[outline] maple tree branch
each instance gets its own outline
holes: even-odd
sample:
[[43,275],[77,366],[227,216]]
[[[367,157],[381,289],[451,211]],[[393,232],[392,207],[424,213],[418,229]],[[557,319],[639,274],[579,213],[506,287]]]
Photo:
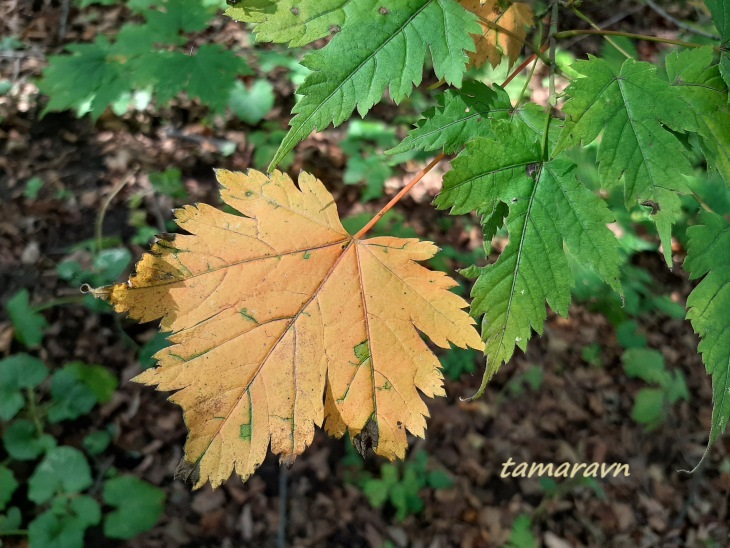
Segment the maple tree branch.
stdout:
[[353,239],[360,239],[365,234],[404,196],[428,173],[442,160],[447,156],[442,152],[437,156],[413,179],[397,194],[358,232],[353,237]]
[[[577,30],[560,31],[553,36],[557,39],[571,38],[575,36],[584,35],[617,36],[621,36],[634,39],[675,45],[685,47],[695,48],[706,47],[704,44],[695,43],[652,36],[619,31],[599,30],[595,30],[575,29]],[[712,46],[715,51],[722,51],[722,47]]]

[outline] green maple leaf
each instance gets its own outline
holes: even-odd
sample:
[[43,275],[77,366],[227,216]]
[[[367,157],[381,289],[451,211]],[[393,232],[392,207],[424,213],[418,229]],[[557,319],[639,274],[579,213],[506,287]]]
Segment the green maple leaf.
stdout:
[[344,7],[352,0],[282,0],[272,5],[259,3],[259,9],[254,9],[245,3],[241,6],[231,7],[226,12],[231,18],[241,21],[255,24],[256,41],[261,42],[285,43],[290,47],[298,47],[303,46],[340,30],[345,21],[345,12]]
[[713,65],[713,49],[708,47],[678,52],[674,51],[667,57],[666,68],[671,85],[675,87],[695,118],[695,129],[700,135],[701,147],[709,165],[716,168],[727,184],[730,185],[730,106],[728,102],[728,89],[721,77],[718,65]]
[[134,73],[139,82],[152,82],[155,86],[157,101],[164,103],[185,90],[192,97],[196,97],[215,110],[220,110],[226,106],[238,75],[250,74],[251,70],[243,59],[219,45],[202,45],[192,56],[179,52],[151,52],[136,59]]
[[437,96],[438,105],[424,112],[424,117],[400,144],[385,153],[396,154],[415,149],[426,151],[436,150],[442,148],[447,155],[458,152],[468,141],[478,136],[487,137],[492,136],[489,124],[482,122],[487,117],[506,117],[512,108],[509,97],[503,89],[497,86],[493,89],[477,81],[465,82],[462,89],[451,89]]
[[706,457],[710,448],[727,426],[730,415],[730,316],[727,312],[730,308],[730,223],[722,217],[714,213],[704,212],[701,219],[703,224],[688,228],[687,233],[689,237],[688,251],[684,266],[690,273],[691,280],[705,276],[688,297],[687,304],[687,319],[691,321],[694,330],[701,338],[699,349],[708,374],[712,375],[713,393],[713,408],[711,429],[708,445],[702,460]]
[[[558,314],[567,315],[574,280],[564,248],[580,263],[589,267],[613,288],[620,292],[618,242],[606,226],[613,218],[605,203],[575,179],[575,164],[563,158],[544,159],[542,137],[523,118],[516,116],[510,121],[492,121],[492,128],[498,139],[478,138],[467,143],[465,151],[454,160],[452,170],[445,175],[443,190],[435,202],[438,208],[450,207],[452,215],[474,210],[481,212],[491,234],[504,212],[504,203],[509,209],[506,224],[511,240],[495,264],[482,268],[470,268],[466,273],[479,276],[473,288],[471,314],[476,317],[483,314],[482,331],[488,363],[480,394],[488,380],[513,354],[516,344],[524,350],[533,330],[541,334],[546,316],[546,301]],[[532,122],[534,112],[525,117]]]
[[78,109],[85,103],[89,102],[89,109],[93,118],[98,118],[104,111],[108,105],[130,90],[130,84],[123,61],[112,56],[112,46],[105,37],[99,35],[93,44],[72,44],[65,47],[72,55],[53,56],[49,57],[49,66],[44,70],[43,78],[39,83],[39,89],[51,97],[43,111],[43,116],[50,111],[58,111],[71,108]]
[[398,103],[410,94],[414,86],[421,83],[426,54],[430,50],[436,76],[459,88],[468,62],[467,51],[474,51],[474,43],[470,33],[477,34],[480,28],[474,15],[452,0],[363,0],[347,4],[344,11],[348,22],[326,47],[306,56],[302,64],[312,71],[297,91],[302,97],[293,110],[296,115],[291,122],[291,128],[281,144],[270,165],[270,171],[300,142],[315,130],[322,130],[330,124],[338,125],[351,116],[354,109],[362,116],[379,101],[387,87],[392,100]]
[[602,139],[598,153],[599,173],[603,182],[610,185],[623,182],[626,206],[631,207],[637,203],[652,207],[652,212],[663,247],[666,263],[671,266],[671,226],[682,211],[678,192],[689,192],[684,175],[691,173],[691,167],[680,142],[664,125],[675,131],[691,130],[696,122],[678,90],[657,76],[654,65],[627,59],[618,71],[601,59],[592,57],[587,61],[578,61],[572,67],[584,77],[575,79],[565,91],[571,97],[562,108],[567,117],[556,150],[561,151],[570,146],[590,143],[602,132]]
[[706,4],[711,13],[713,21],[721,37],[721,48],[723,48],[721,55],[719,69],[724,80],[729,87],[730,85],[730,6],[726,0],[706,0]]

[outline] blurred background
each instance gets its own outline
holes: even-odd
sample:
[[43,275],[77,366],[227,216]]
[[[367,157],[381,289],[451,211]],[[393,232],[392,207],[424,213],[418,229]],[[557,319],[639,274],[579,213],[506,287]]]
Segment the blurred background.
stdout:
[[[442,354],[448,397],[428,402],[431,414],[426,440],[413,439],[407,461],[392,464],[371,455],[362,460],[348,440],[333,440],[318,432],[311,448],[286,472],[272,455],[244,485],[236,476],[215,492],[208,487],[194,492],[173,477],[187,435],[180,410],[159,393],[130,382],[167,343],[154,324],[137,325],[79,291],[81,284],[98,286],[123,280],[157,233],[174,232],[171,209],[189,203],[221,204],[212,168],[264,170],[287,129],[296,89],[308,72],[298,63],[305,50],[256,43],[247,28],[222,14],[227,5],[217,0],[3,0],[0,4],[0,488],[0,545],[10,547],[137,546],[322,546],[413,547],[728,546],[729,445],[727,436],[716,443],[704,466],[691,476],[677,471],[694,467],[704,451],[711,417],[711,391],[690,324],[683,319],[685,299],[693,287],[683,269],[685,227],[696,222],[699,198],[724,215],[730,214],[730,195],[716,175],[708,174],[699,154],[690,183],[696,196],[683,198],[685,214],[673,243],[674,269],[665,268],[647,207],[626,213],[621,195],[605,194],[618,220],[611,228],[622,238],[624,301],[590,272],[575,266],[575,300],[567,319],[550,314],[543,337],[536,338],[496,375],[480,401],[461,402],[479,386],[484,361],[477,352],[457,350]],[[295,176],[302,169],[316,174],[334,195],[347,230],[356,231],[434,156],[415,152],[386,156],[434,99],[428,88],[436,79],[428,70],[423,83],[400,107],[386,99],[362,119],[310,136],[279,166]],[[429,265],[448,272],[493,260],[506,244],[506,232],[498,233],[487,258],[476,217],[450,217],[430,206],[448,161],[429,174],[376,228],[374,233],[434,240],[443,250]],[[702,2],[658,1],[586,2],[582,10],[601,27],[708,43],[715,32]],[[630,476],[600,479],[500,478],[508,457],[518,462],[616,462],[630,464]],[[562,41],[556,58],[561,68],[590,52],[619,64],[625,57],[598,37]],[[522,73],[507,88],[513,100],[547,101],[547,70],[539,63],[531,81]],[[601,187],[591,146],[574,153],[581,180],[597,190]],[[639,59],[662,63],[667,47],[621,39],[619,45]],[[510,72],[505,64],[474,74],[487,84],[501,83]],[[588,26],[569,14],[561,21],[561,30]],[[460,293],[468,296],[469,281],[457,275]]]

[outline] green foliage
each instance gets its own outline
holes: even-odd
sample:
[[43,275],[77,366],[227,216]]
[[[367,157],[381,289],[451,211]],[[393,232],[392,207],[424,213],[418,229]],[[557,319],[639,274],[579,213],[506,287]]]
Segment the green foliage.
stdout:
[[25,189],[23,195],[30,200],[35,200],[37,197],[41,189],[44,185],[44,181],[39,177],[35,176],[27,180]]
[[467,373],[474,373],[477,368],[477,359],[479,355],[475,350],[471,349],[452,348],[449,352],[440,357],[441,365],[446,376],[453,380],[459,380],[461,376]]
[[702,215],[702,224],[688,228],[689,244],[685,267],[689,272],[692,279],[703,278],[687,299],[687,319],[691,321],[694,329],[702,338],[699,347],[708,374],[712,376],[714,407],[708,449],[726,428],[730,417],[730,338],[728,334],[730,330],[730,264],[730,223],[721,216],[707,212]]
[[442,149],[447,154],[452,154],[461,150],[467,142],[477,137],[495,137],[490,125],[483,121],[488,118],[507,118],[512,106],[509,97],[503,89],[496,85],[493,89],[478,81],[466,81],[461,89],[450,89],[436,96],[437,105],[425,111],[416,126],[400,144],[386,153],[395,154],[414,149],[428,151]]
[[11,470],[0,464],[0,511],[5,510],[19,484],[16,480]]
[[384,149],[396,143],[395,130],[380,122],[376,122],[353,120],[348,127],[347,137],[340,144],[341,149],[348,157],[347,165],[344,175],[344,182],[349,185],[366,183],[360,199],[363,203],[382,196],[385,182],[393,173],[392,163],[385,160],[381,155]]
[[216,44],[205,44],[192,53],[186,46],[186,34],[202,31],[206,26],[215,12],[199,1],[175,0],[160,0],[139,5],[137,11],[146,22],[142,24],[128,23],[123,26],[113,41],[99,35],[92,44],[70,44],[65,47],[72,55],[52,56],[39,84],[40,90],[51,97],[44,112],[74,109],[80,117],[88,111],[96,119],[112,104],[138,90],[150,89],[160,103],[165,103],[183,91],[215,110],[220,111],[226,107],[237,77],[251,72],[245,61],[240,57]]
[[441,470],[427,470],[428,457],[425,452],[420,451],[415,454],[414,458],[398,466],[391,463],[384,464],[380,470],[380,478],[366,477],[361,483],[363,491],[372,506],[376,508],[382,508],[386,503],[390,503],[396,510],[396,519],[401,521],[410,515],[419,513],[424,508],[424,502],[420,495],[421,490],[428,487],[435,489],[445,489],[453,486],[453,481],[449,475]]
[[648,383],[658,386],[654,388],[643,388],[637,394],[632,411],[632,417],[636,422],[645,425],[647,429],[654,429],[663,422],[668,408],[679,400],[688,400],[689,396],[683,375],[677,370],[672,373],[668,371],[662,354],[654,350],[645,348],[633,348],[628,350],[623,354],[622,359],[626,373],[629,377],[641,379]]
[[106,481],[104,486],[103,497],[105,503],[116,509],[105,516],[104,525],[104,533],[108,538],[125,539],[130,539],[153,527],[162,515],[164,508],[165,492],[133,476],[120,476]]
[[39,385],[48,375],[48,370],[42,361],[28,354],[18,353],[0,361],[0,420],[11,420],[26,404],[25,397],[23,391],[32,389]]
[[[460,88],[466,67],[466,52],[474,50],[474,43],[469,33],[478,34],[479,27],[474,16],[453,0],[408,0],[384,4],[378,0],[364,0],[348,3],[345,9],[345,17],[351,23],[359,20],[360,24],[345,24],[325,48],[308,54],[301,63],[313,71],[296,92],[302,96],[292,111],[296,115],[291,121],[291,129],[282,142],[270,165],[270,170],[279,164],[286,154],[313,131],[323,129],[330,124],[339,125],[350,116],[355,108],[362,117],[378,102],[387,88],[391,99],[398,103],[411,93],[414,85],[421,83],[425,54],[430,50],[436,76]],[[459,28],[462,32],[450,33],[451,28]]]
[[538,391],[542,385],[543,379],[543,369],[537,366],[533,366],[522,373],[513,376],[505,387],[507,392],[512,399],[520,396],[525,393],[525,388],[528,388],[533,391]]
[[42,504],[47,502],[57,494],[76,494],[90,487],[93,482],[89,466],[83,454],[79,451],[71,447],[64,446],[54,448],[48,451],[30,478],[28,495],[29,499],[37,504]]
[[140,350],[138,359],[142,368],[147,369],[156,365],[156,361],[153,357],[157,352],[171,345],[167,340],[168,333],[160,332],[156,332],[154,336],[149,341],[144,344]]
[[6,311],[13,325],[15,337],[20,343],[29,348],[34,348],[41,344],[44,335],[43,330],[48,326],[44,316],[30,308],[29,299],[29,294],[26,289],[22,289],[10,298],[6,305]]
[[20,461],[34,460],[46,452],[52,449],[56,446],[56,442],[54,438],[48,434],[44,434],[34,423],[26,419],[18,419],[11,423],[7,428],[3,437],[3,441],[5,449],[12,459]]
[[[70,363],[52,373],[49,383],[45,382],[49,371],[41,360],[25,354],[16,354],[0,361],[0,427],[4,449],[8,456],[0,466],[0,513],[0,538],[5,533],[17,534],[25,520],[30,547],[55,546],[73,548],[83,547],[86,530],[102,522],[102,508],[94,484],[94,476],[103,488],[103,499],[105,504],[104,531],[109,538],[129,539],[153,527],[164,510],[164,492],[137,478],[108,476],[105,467],[95,472],[80,449],[67,445],[59,445],[54,437],[45,432],[46,425],[65,420],[73,420],[90,413],[96,404],[110,401],[117,387],[117,377],[104,367],[77,362]],[[83,438],[83,447],[92,456],[100,456],[110,445],[114,428],[110,425],[107,429],[92,431]],[[19,492],[28,498],[28,502],[8,508],[8,504],[17,498]]]
[[591,57],[589,61],[577,61],[573,66],[583,77],[572,81],[565,93],[570,96],[563,109],[567,117],[557,147],[557,151],[582,143],[588,144],[602,134],[598,155],[599,172],[605,185],[623,184],[627,209],[638,203],[651,208],[664,249],[665,261],[671,266],[671,226],[680,214],[679,192],[689,193],[684,176],[692,171],[682,145],[676,136],[668,130],[681,131],[693,130],[695,122],[687,111],[678,90],[659,77],[655,65],[627,59],[618,71],[601,59]]
[[728,89],[720,74],[719,66],[713,63],[713,50],[709,47],[679,52],[674,51],[667,57],[666,66],[668,77],[672,87],[676,89],[695,119],[691,129],[697,132],[700,138],[700,146],[709,166],[716,168],[727,184],[730,185],[730,150],[726,147],[730,139],[730,104],[728,104]]
[[235,6],[228,9],[225,14],[239,21],[253,23],[257,41],[266,42],[284,43],[291,47],[303,46],[338,31],[346,18],[344,7],[350,0],[282,0],[278,1],[268,0],[257,0],[253,2],[246,2],[241,6]]
[[730,8],[725,0],[706,0],[706,4],[712,14],[712,18],[715,25],[721,36],[721,47],[723,48],[719,65],[722,76],[728,86],[730,86]]
[[545,301],[559,314],[567,314],[573,278],[563,247],[577,261],[588,266],[615,290],[620,291],[618,243],[605,225],[613,219],[605,204],[575,178],[575,164],[563,157],[549,158],[543,151],[549,139],[533,129],[533,119],[541,120],[537,127],[550,123],[544,115],[537,115],[530,109],[508,121],[492,120],[492,130],[500,139],[477,138],[469,142],[464,151],[453,163],[453,169],[444,177],[444,189],[435,202],[438,208],[450,207],[453,215],[475,210],[486,220],[503,203],[510,209],[506,222],[511,241],[494,265],[467,270],[466,276],[479,276],[472,290],[472,316],[483,316],[482,331],[488,363],[486,381],[513,355],[515,344],[525,349],[533,329],[541,334],[546,315]]
[[181,179],[181,171],[177,168],[170,168],[162,172],[153,172],[149,174],[150,183],[156,192],[170,197],[174,199],[183,200],[189,196]]
[[228,105],[233,112],[240,119],[249,125],[255,125],[262,121],[266,115],[270,112],[274,105],[275,99],[274,89],[272,84],[266,80],[258,79],[249,88],[240,82],[236,82],[231,92]]
[[538,548],[537,540],[530,529],[532,525],[529,517],[523,514],[517,517],[513,523],[511,532],[505,548]]

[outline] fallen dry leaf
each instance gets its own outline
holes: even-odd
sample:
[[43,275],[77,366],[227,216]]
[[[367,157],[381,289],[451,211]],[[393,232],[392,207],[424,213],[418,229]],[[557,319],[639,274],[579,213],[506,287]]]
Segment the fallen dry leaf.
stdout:
[[[494,67],[499,64],[503,55],[508,56],[510,67],[515,63],[521,51],[526,35],[526,27],[533,27],[534,12],[528,4],[521,2],[515,2],[509,5],[506,9],[502,9],[498,0],[460,0],[461,4],[468,10],[476,14],[482,27],[482,34],[475,39],[476,51],[470,54],[470,65],[478,68],[488,62]],[[512,37],[490,23],[498,25],[513,35]]]
[[430,271],[417,263],[431,258],[438,249],[430,242],[386,237],[358,240],[349,235],[341,225],[332,196],[320,181],[305,172],[300,175],[298,189],[289,177],[276,170],[270,177],[252,170],[247,174],[218,170],[223,200],[245,216],[225,213],[207,205],[187,206],[176,211],[176,223],[191,235],[163,235],[140,261],[128,282],[92,290],[93,294],[142,322],[162,317],[161,330],[171,332],[172,346],[155,354],[159,365],[133,379],[175,393],[170,399],[183,408],[189,432],[184,459],[177,471],[199,488],[208,480],[214,487],[226,480],[234,469],[245,481],[262,462],[269,446],[288,465],[312,442],[315,427],[324,422],[329,433],[341,437],[348,429],[361,446],[391,459],[404,457],[407,445],[406,431],[423,437],[429,412],[417,390],[430,397],[444,394],[439,361],[427,347],[418,331],[426,334],[437,346],[483,347],[473,321],[463,309],[468,303],[448,290],[457,284],[443,273]]

